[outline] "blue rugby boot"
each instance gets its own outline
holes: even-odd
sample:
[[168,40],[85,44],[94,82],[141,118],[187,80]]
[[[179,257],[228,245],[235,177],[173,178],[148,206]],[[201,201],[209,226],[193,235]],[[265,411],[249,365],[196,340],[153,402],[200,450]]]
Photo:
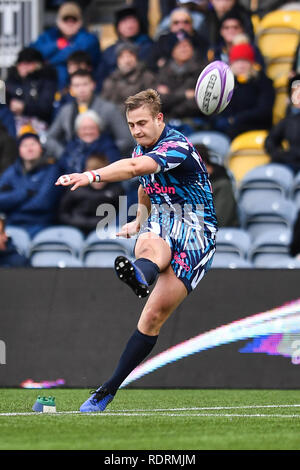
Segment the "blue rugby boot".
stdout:
[[149,295],[149,286],[141,270],[137,267],[130,261],[124,256],[118,256],[115,261],[115,269],[116,273],[120,280],[124,282],[131,287],[134,292],[139,298],[146,297]]
[[81,405],[80,410],[82,412],[103,412],[111,401],[114,399],[114,395],[110,394],[108,390],[101,386],[96,390],[89,392],[93,395]]

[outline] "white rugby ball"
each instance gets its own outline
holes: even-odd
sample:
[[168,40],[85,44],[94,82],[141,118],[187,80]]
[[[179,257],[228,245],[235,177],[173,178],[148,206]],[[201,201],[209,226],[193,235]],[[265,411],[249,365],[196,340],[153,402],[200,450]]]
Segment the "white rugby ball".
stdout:
[[221,113],[228,105],[232,97],[234,89],[234,76],[229,66],[225,63],[221,61],[214,61],[205,67],[198,78],[195,90],[195,98],[199,108],[203,114],[208,115]]

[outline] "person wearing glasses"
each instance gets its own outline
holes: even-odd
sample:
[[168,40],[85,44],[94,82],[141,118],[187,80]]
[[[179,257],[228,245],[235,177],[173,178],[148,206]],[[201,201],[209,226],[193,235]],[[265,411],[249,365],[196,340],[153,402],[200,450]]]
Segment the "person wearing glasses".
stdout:
[[155,72],[159,71],[171,57],[174,41],[177,38],[182,35],[182,32],[188,34],[193,40],[193,42],[196,46],[198,55],[200,59],[205,59],[207,54],[208,46],[207,40],[194,29],[192,16],[188,9],[179,7],[173,10],[170,16],[170,20],[169,29],[158,37],[154,44],[150,58],[148,62],[148,67]]
[[56,68],[58,79],[58,90],[62,90],[68,83],[67,59],[73,53],[78,50],[84,51],[89,53],[94,67],[97,67],[101,61],[102,56],[99,41],[96,35],[89,32],[83,27],[82,11],[76,3],[70,2],[65,2],[58,10],[56,22],[56,26],[49,29],[42,33],[31,46],[40,51],[46,61]]

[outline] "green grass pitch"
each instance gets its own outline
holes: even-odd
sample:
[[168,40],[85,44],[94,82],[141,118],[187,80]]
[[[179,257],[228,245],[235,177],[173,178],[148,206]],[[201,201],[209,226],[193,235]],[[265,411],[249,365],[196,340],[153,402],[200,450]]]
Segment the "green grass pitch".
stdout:
[[[105,412],[91,415],[78,412],[79,406],[88,397],[89,391],[80,389],[25,390],[23,389],[0,389],[0,450],[190,450],[300,450],[300,390],[151,390],[121,389]],[[53,414],[33,413],[31,409],[38,395],[43,396],[55,396],[57,413]]]

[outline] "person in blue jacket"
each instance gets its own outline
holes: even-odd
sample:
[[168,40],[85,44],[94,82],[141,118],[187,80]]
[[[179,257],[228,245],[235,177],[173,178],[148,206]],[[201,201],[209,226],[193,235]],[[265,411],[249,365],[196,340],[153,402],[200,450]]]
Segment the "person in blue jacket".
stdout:
[[56,216],[56,209],[62,193],[55,188],[53,183],[57,178],[60,173],[59,166],[43,159],[43,150],[38,135],[30,132],[23,134],[18,140],[19,156],[15,162],[6,169],[0,177],[0,211],[6,215],[7,224],[11,225],[15,225],[25,229],[29,234],[32,237],[42,229],[51,225],[55,222]]
[[90,54],[94,67],[98,66],[101,60],[101,51],[99,41],[96,35],[89,32],[83,27],[82,12],[80,8],[76,3],[70,2],[65,2],[59,9],[57,15],[57,23],[55,27],[49,29],[40,35],[35,42],[30,45],[39,50],[47,62],[56,68],[58,79],[58,90],[62,89],[67,85],[68,81],[67,60],[70,55],[77,50],[84,50]]
[[101,130],[101,119],[97,113],[93,110],[87,110],[87,111],[78,115],[74,123],[76,135],[67,145],[64,152],[58,162],[61,169],[64,173],[83,172],[85,167],[87,158],[91,155],[96,154],[105,154],[109,164],[122,158],[119,150],[111,136]]
[[147,62],[153,46],[153,40],[146,34],[142,32],[141,21],[135,8],[129,6],[125,6],[115,12],[115,27],[118,38],[115,43],[104,50],[102,55],[103,59],[96,71],[97,82],[102,81],[117,68],[117,54],[116,52],[119,45],[124,42],[130,42],[136,45],[138,49],[138,57],[140,61]]

